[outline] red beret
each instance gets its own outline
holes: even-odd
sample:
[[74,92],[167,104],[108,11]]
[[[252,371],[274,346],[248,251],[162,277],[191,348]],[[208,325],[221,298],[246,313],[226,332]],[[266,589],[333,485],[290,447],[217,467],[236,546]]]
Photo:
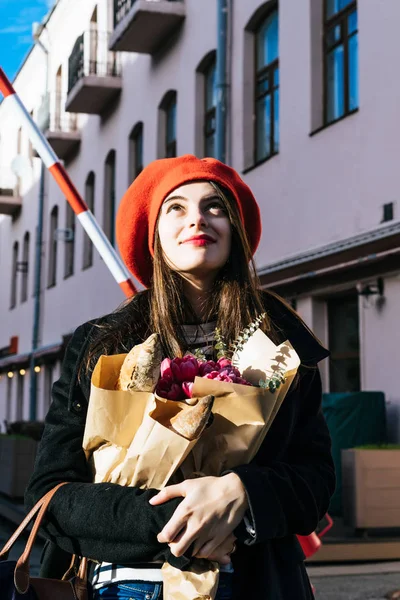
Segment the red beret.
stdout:
[[261,223],[259,207],[250,189],[240,177],[236,171],[227,165],[213,158],[199,159],[192,155],[184,155],[179,157],[154,160],[135,179],[121,199],[116,218],[116,240],[123,260],[130,271],[145,287],[150,287],[153,268],[152,263],[155,229],[159,211],[164,200],[174,189],[188,182],[204,180],[213,181],[227,188],[237,203],[243,225],[247,234],[251,250],[254,255],[258,246],[261,234]]

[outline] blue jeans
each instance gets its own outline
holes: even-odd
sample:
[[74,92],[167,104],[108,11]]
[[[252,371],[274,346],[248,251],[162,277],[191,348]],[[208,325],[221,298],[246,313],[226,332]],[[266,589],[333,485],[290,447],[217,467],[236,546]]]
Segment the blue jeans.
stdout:
[[[130,582],[120,583],[113,584],[94,591],[93,600],[162,600],[162,583]],[[215,600],[231,600],[233,595],[232,592],[232,574],[228,573],[221,573],[216,598]]]

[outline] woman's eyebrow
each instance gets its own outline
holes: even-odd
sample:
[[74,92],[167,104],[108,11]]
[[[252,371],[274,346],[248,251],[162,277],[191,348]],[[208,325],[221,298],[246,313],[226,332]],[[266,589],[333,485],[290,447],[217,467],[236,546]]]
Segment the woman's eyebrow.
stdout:
[[165,204],[171,201],[176,200],[183,200],[187,201],[187,198],[183,196],[176,195],[174,196],[169,197],[164,200],[164,204]]
[[[171,201],[181,200],[188,201],[188,198],[183,196],[178,195],[174,195],[174,196],[169,197],[164,200],[164,204],[165,204]],[[209,193],[211,194],[206,195],[201,198],[201,202],[203,200],[216,199],[220,199],[220,197],[215,193]]]

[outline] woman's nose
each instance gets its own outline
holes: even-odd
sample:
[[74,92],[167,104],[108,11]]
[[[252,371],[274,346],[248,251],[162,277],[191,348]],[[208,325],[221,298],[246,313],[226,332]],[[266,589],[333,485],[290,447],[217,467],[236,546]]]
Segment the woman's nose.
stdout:
[[207,222],[206,218],[204,214],[201,210],[195,208],[192,212],[191,210],[188,216],[189,218],[189,226],[192,227],[207,227]]

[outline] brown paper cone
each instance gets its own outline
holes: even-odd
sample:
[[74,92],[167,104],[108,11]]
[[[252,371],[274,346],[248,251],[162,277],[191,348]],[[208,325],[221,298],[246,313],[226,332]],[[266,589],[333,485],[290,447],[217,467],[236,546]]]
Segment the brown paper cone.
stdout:
[[214,600],[217,590],[219,578],[219,570],[218,563],[202,559],[196,559],[191,566],[190,571],[182,571],[172,566],[168,563],[164,563],[162,568],[163,582],[163,600]]

